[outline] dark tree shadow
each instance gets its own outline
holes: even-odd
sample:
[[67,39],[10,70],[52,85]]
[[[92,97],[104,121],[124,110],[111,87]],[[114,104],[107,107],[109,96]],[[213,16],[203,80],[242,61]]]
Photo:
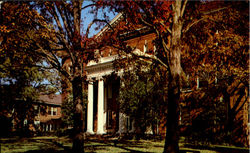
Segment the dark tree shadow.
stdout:
[[62,150],[48,149],[44,149],[40,150],[33,150],[25,152],[26,153],[70,153],[70,151]]
[[[146,153],[146,152],[140,151],[139,151],[132,149],[126,147],[135,147],[139,148],[140,147],[145,147],[142,145],[144,144],[138,141],[138,142],[119,141],[109,140],[90,140],[88,141],[101,143],[105,144],[105,146],[103,145],[98,145],[85,147],[85,148],[89,148],[90,149],[91,147],[91,150],[96,150],[94,151],[101,149],[105,149],[106,146],[107,147],[114,147],[119,148],[124,150],[124,152],[139,153]],[[104,147],[104,148],[100,148],[100,147]],[[149,153],[151,152],[147,152],[148,153]]]
[[200,151],[197,151],[185,149],[180,149],[179,153],[200,153]]

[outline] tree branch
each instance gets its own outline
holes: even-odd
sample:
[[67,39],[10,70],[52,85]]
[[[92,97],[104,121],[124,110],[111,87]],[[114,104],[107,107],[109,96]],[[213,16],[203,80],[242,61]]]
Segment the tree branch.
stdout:
[[207,18],[204,17],[202,18],[197,20],[193,22],[186,26],[186,28],[181,31],[184,33],[185,33],[193,26],[203,20]]
[[[236,110],[239,105],[241,101],[244,96],[245,93],[241,93],[237,99],[237,100],[234,105],[232,109],[230,109],[234,112],[236,112]],[[244,88],[240,89],[239,93],[240,92],[241,92],[243,91],[240,91],[245,89]]]
[[63,70],[58,60],[53,58],[54,56],[52,55],[53,57],[50,56],[36,41],[36,44],[39,48],[43,55],[42,56],[46,58],[52,66],[56,69],[63,75],[67,78],[70,79],[71,77],[71,76],[67,71]]
[[135,50],[131,52],[131,54],[141,58],[148,59],[150,59],[158,62],[162,65],[167,69],[168,69],[168,67],[163,61],[156,57],[157,56],[147,54],[143,52],[138,49],[135,49]]
[[206,12],[202,12],[203,15],[207,15],[212,13],[219,12],[220,11],[228,8],[232,6],[231,5],[226,7],[220,8]]
[[57,7],[57,9],[63,21],[64,26],[66,31],[68,35],[68,38],[72,40],[72,35],[73,31],[72,30],[69,26],[69,23],[68,18],[64,17],[67,15],[65,13],[64,15],[62,11],[60,7],[59,9],[57,5],[53,5],[56,7]]
[[[161,37],[160,33],[157,29],[156,27],[155,30],[158,36],[161,41],[163,47],[165,51],[164,54],[166,51],[166,54],[165,54],[167,57],[167,64],[168,66],[170,62],[169,58],[170,54],[169,56],[170,52],[170,50],[167,45],[163,38]],[[167,69],[169,70],[169,65]]]
[[[181,31],[184,33],[185,33],[193,26],[201,21],[205,19],[207,19],[207,17],[203,17],[193,22],[186,26],[187,27],[183,30]],[[221,11],[226,9],[232,6],[227,6],[229,7],[225,7],[221,8],[206,12],[202,12],[201,15],[204,15],[202,16],[206,15]]]
[[248,93],[244,101],[237,111],[235,111],[235,115],[239,113],[239,112],[245,104],[248,100],[249,100]]
[[88,25],[88,27],[86,31],[86,37],[88,37],[89,31],[92,25],[96,22],[103,22],[107,24],[110,28],[110,30],[111,28],[113,32],[114,30],[112,26],[111,26],[107,20],[95,19]]
[[97,4],[91,4],[87,5],[81,8],[81,10],[85,9],[92,6],[95,6]]
[[181,10],[181,16],[182,18],[185,11],[185,8],[188,0],[185,0]]
[[74,57],[70,50],[70,48],[65,38],[64,39],[65,35],[63,28],[61,24],[58,16],[55,10],[55,7],[51,6],[47,6],[52,9],[48,9],[48,10],[55,20],[58,27],[60,31],[57,32],[58,35],[59,33],[62,43],[64,44],[65,48],[67,48],[66,50],[70,56],[72,63],[73,63],[75,62]]
[[140,18],[141,22],[150,27],[153,27],[153,25],[149,23],[142,18]]

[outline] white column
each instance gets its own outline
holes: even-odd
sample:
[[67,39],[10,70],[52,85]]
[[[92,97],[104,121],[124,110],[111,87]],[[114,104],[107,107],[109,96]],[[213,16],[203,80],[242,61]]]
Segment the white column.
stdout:
[[88,87],[88,97],[87,112],[87,133],[92,134],[94,134],[93,129],[93,95],[94,97],[93,92],[94,92],[93,87],[93,82],[89,82]]
[[97,123],[98,121],[97,126],[97,134],[103,134],[105,133],[104,129],[105,123],[104,118],[105,120],[104,114],[105,116],[104,111],[104,80],[101,78],[98,83],[98,112]]
[[104,124],[103,122],[104,126],[104,131],[106,131],[107,127],[107,88],[105,86],[105,82],[104,84],[104,116],[103,120]]

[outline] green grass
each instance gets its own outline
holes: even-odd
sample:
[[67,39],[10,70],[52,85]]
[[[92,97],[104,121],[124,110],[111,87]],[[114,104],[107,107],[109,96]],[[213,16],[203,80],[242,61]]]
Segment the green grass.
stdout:
[[3,139],[1,139],[1,153],[18,153],[30,151],[43,150],[49,150],[47,149],[54,150],[63,150],[63,148],[60,148],[56,145],[49,141],[47,140],[52,140],[51,138],[45,137],[43,138],[23,138],[19,139],[19,138],[7,140]]
[[[20,139],[16,138],[8,139],[0,139],[1,145],[1,153],[23,153],[21,152],[30,153],[44,153],[42,152],[51,153],[65,153],[72,148],[72,142],[69,138],[65,137],[35,137],[33,138],[26,138]],[[93,138],[85,141],[85,152],[92,153],[92,152],[101,153],[115,153],[134,152],[143,153],[147,152],[158,153],[163,152],[164,141],[156,140],[158,141],[150,140],[127,140],[116,142],[112,140],[105,140]],[[180,147],[181,153],[214,153],[221,152],[215,149],[208,149],[185,147],[183,143],[180,143]],[[222,152],[224,153],[228,152],[228,150]]]
[[[164,145],[164,141],[162,141],[156,140],[158,141],[150,140],[133,140],[121,141],[115,144],[114,141],[108,140],[100,140],[92,139],[85,142],[85,152],[90,153],[90,152],[103,153],[117,153],[132,152],[145,153],[143,152],[152,153],[162,153],[163,151]],[[186,148],[181,144],[180,143],[181,150],[184,152],[197,153],[216,153],[216,151],[206,150],[202,150],[196,149]],[[56,141],[59,142],[65,146],[70,146],[73,144],[66,138],[60,138]]]

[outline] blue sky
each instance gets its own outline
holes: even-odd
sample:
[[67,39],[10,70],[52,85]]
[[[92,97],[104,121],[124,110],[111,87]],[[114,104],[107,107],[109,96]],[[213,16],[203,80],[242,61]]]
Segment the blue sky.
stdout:
[[[81,31],[85,33],[85,32],[89,24],[93,21],[94,17],[94,14],[90,13],[91,9],[90,7],[85,9],[82,12],[82,19],[83,23],[82,21],[83,26],[82,30],[84,31]],[[110,21],[118,14],[116,12],[115,14],[113,13],[108,11],[108,9],[103,9],[105,10],[99,10],[97,17],[99,19],[104,19],[104,11],[109,18],[109,22]],[[95,24],[90,28],[90,33],[89,35],[90,37],[99,32],[101,29],[97,30],[99,31],[94,30],[96,29],[94,28],[98,26]],[[90,1],[84,1],[83,6],[83,7],[93,3]]]
[[[85,35],[85,32],[89,24],[93,21],[94,17],[94,14],[89,11],[91,11],[91,7],[87,8],[82,11],[82,25],[83,25],[81,30]],[[97,17],[99,19],[104,19],[104,15],[103,17],[104,11],[109,18],[109,20],[112,20],[117,14],[116,12],[115,14],[113,13],[108,11],[108,9],[104,9],[99,11]],[[98,25],[94,24],[90,30],[90,32],[89,37],[90,37],[98,33],[105,24],[100,28],[96,31],[95,28]],[[0,84],[8,84],[8,81],[7,81],[2,78],[0,78]],[[87,0],[88,1],[84,1],[83,6],[83,7],[92,3],[91,1]],[[45,79],[42,83],[47,84],[49,84],[48,80]],[[42,64],[47,66],[48,64],[45,62],[42,63]],[[6,78],[4,79],[9,79],[7,78]]]

